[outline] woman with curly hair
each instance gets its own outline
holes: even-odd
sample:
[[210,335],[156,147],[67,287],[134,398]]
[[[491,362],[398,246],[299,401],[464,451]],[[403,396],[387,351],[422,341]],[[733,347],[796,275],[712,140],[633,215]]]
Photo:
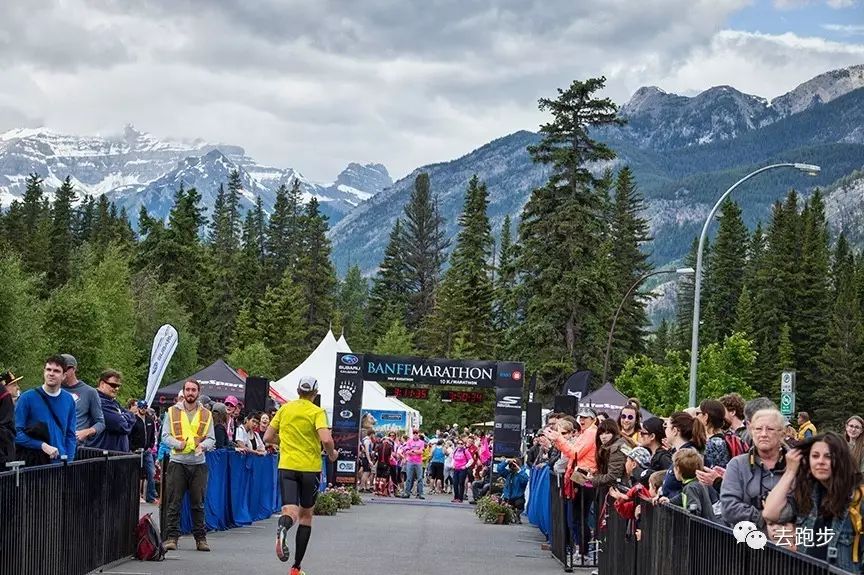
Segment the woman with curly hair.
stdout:
[[766,499],[762,514],[767,523],[793,524],[818,538],[821,531],[824,538],[831,537],[827,544],[802,546],[799,551],[832,564],[846,571],[860,573],[864,555],[861,548],[860,523],[864,514],[864,497],[862,497],[861,474],[853,462],[847,442],[837,434],[829,432],[808,439],[787,454],[785,471]]

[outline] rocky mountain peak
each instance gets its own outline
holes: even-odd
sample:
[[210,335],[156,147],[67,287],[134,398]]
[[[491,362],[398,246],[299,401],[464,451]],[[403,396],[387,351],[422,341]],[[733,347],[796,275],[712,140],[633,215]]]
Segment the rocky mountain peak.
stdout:
[[771,107],[784,116],[801,112],[820,104],[827,103],[850,92],[864,87],[864,64],[861,64],[827,72],[803,83],[791,91],[772,100]]

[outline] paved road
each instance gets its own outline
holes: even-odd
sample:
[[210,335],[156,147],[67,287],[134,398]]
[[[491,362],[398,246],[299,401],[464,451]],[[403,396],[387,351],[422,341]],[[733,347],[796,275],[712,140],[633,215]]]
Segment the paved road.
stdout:
[[[419,501],[379,503],[373,500],[363,506],[356,506],[333,517],[315,517],[312,538],[303,566],[308,575],[371,574],[386,573],[396,575],[442,575],[452,573],[468,575],[513,575],[529,573],[536,575],[557,575],[563,572],[559,563],[540,547],[544,539],[536,528],[528,524],[503,526],[482,524],[468,504],[458,506],[445,503],[443,498],[430,499],[431,505],[419,505]],[[212,553],[197,553],[192,537],[181,538],[179,551],[169,553],[163,563],[131,561],[112,568],[103,573],[142,574],[216,575],[221,573],[249,575],[286,573],[290,564],[282,564],[274,556],[276,516],[248,527],[208,534]],[[587,574],[590,570],[576,570]]]

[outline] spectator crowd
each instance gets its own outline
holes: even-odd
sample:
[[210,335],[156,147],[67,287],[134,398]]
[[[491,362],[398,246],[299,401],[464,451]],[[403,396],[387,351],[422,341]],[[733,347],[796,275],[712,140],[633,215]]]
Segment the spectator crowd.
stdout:
[[747,521],[766,534],[767,540],[860,574],[864,555],[860,548],[864,510],[864,433],[864,419],[856,415],[848,417],[843,434],[819,431],[806,412],[798,413],[797,428],[791,426],[769,398],[759,398],[746,402],[734,392],[664,418],[651,417],[644,420],[638,399],[630,399],[615,420],[589,407],[581,407],[576,417],[552,412],[527,451],[527,463],[536,468],[547,466],[561,477],[572,546],[584,563],[596,561],[596,544],[607,523],[608,513],[617,513],[625,519],[629,534],[640,540],[639,517],[644,505],[673,505],[703,519],[731,527]]

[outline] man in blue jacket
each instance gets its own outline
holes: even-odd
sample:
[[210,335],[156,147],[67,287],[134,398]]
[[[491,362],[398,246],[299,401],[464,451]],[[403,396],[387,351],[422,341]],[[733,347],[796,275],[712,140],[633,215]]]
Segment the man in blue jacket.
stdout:
[[91,446],[111,451],[129,452],[129,436],[136,422],[136,415],[123,408],[116,399],[120,388],[122,375],[117,371],[108,369],[100,374],[97,389],[105,422],[104,431],[94,437]]
[[48,460],[55,461],[65,455],[69,461],[74,459],[77,447],[75,402],[71,394],[61,389],[61,385],[66,365],[64,359],[57,354],[46,359],[43,375],[43,386],[27,391],[20,396],[15,408],[16,434],[16,445],[23,449],[43,453]]
[[504,488],[502,496],[503,500],[516,510],[516,522],[521,524],[521,514],[525,506],[525,491],[529,482],[529,478],[526,470],[521,465],[520,458],[513,458],[500,461],[496,470],[499,475],[505,479]]

